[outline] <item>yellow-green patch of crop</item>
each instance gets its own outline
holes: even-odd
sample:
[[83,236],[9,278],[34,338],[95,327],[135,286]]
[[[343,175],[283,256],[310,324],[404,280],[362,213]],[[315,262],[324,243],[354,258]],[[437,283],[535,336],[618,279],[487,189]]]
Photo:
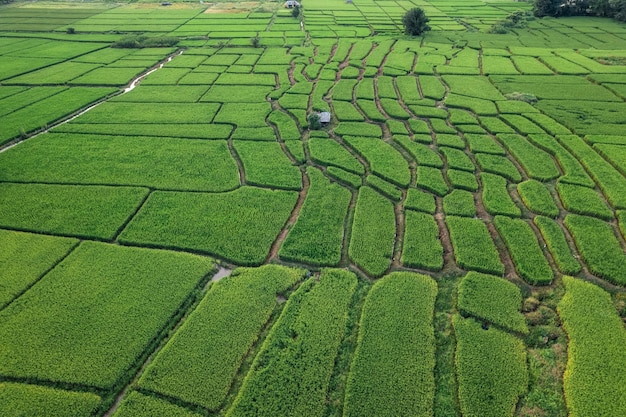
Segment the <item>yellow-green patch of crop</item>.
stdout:
[[435,365],[435,342],[433,326],[433,312],[437,289],[437,283],[429,277],[424,275],[404,272],[394,272],[376,283],[370,291],[363,307],[356,350],[347,383],[344,416],[348,417],[369,415],[388,416],[410,415],[421,416],[433,415],[435,383],[433,374]]
[[149,193],[147,188],[122,187],[36,184],[0,183],[0,225],[7,228],[56,234],[102,239],[112,239]]
[[615,309],[609,294],[593,284],[569,277],[563,277],[566,293],[558,305],[558,312],[569,338],[568,360],[564,375],[564,391],[567,407],[571,416],[582,417],[591,416],[608,417],[626,414],[626,375],[623,371],[626,366],[626,358],[623,354],[623,347],[626,343],[626,331]]
[[232,406],[226,415],[230,417],[254,415],[282,415],[323,416],[326,409],[327,392],[335,361],[345,329],[348,308],[357,284],[356,275],[348,271],[327,269],[322,271],[319,283],[313,278],[304,283],[289,298],[281,315],[264,342]]
[[49,416],[88,417],[93,415],[101,401],[100,397],[94,393],[84,392],[74,392],[42,386],[7,382],[1,382],[0,387],[0,413],[5,416]]
[[0,373],[9,377],[74,383],[107,389],[123,386],[126,379],[131,377],[150,346],[168,325],[194,289],[215,266],[211,259],[188,254],[140,248],[132,248],[93,242],[83,242],[80,246],[19,299],[0,312],[0,333],[4,347],[0,352]]
[[498,325],[505,329],[527,335],[528,329],[525,318],[520,312],[522,305],[522,295],[520,289],[514,284],[504,279],[494,276],[471,271],[460,281],[458,292],[458,303],[460,311],[466,316],[472,316],[484,321]]
[[390,265],[396,230],[394,209],[391,202],[368,186],[360,188],[359,194],[356,205],[349,248],[349,256],[355,263],[366,272],[374,276],[381,276]]
[[454,329],[457,340],[455,359],[459,389],[459,398],[461,410],[464,416],[471,417],[512,417],[515,412],[516,405],[520,397],[526,393],[528,382],[528,374],[526,366],[526,352],[522,341],[516,337],[496,328],[485,328],[477,321],[470,318],[465,319],[456,314],[453,318]]
[[77,184],[97,184],[143,186],[164,189],[211,191],[224,191],[236,188],[240,184],[237,166],[228,149],[226,141],[212,141],[163,138],[68,134],[46,134],[22,143],[18,146],[0,154],[0,164],[4,167],[0,174],[0,179],[4,181],[35,182],[51,182]]
[[280,258],[314,265],[333,266],[340,262],[344,232],[344,225],[352,193],[340,185],[329,182],[319,170],[311,167],[307,171],[311,184],[297,220],[291,229],[280,251]]

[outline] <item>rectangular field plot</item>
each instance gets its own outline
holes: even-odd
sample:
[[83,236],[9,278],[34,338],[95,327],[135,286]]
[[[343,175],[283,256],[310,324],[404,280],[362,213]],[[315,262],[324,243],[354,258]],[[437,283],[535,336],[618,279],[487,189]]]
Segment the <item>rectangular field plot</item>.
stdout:
[[280,251],[280,257],[283,259],[315,265],[333,266],[338,264],[341,259],[344,233],[344,225],[352,193],[340,185],[330,183],[319,170],[310,167],[307,171],[311,184],[304,203],[295,224],[291,229]]
[[73,392],[40,386],[7,382],[1,382],[0,387],[0,413],[4,416],[49,416],[60,415],[68,417],[86,417],[93,416],[101,400],[99,396],[93,393],[83,392]]
[[237,166],[229,151],[225,141],[209,141],[181,139],[63,134],[47,134],[25,142],[0,155],[0,164],[4,167],[0,174],[0,181],[49,182],[83,184],[132,185],[168,189],[177,189],[207,191],[223,191],[236,188],[240,183]]
[[457,264],[462,268],[500,275],[504,272],[504,266],[501,261],[496,247],[486,226],[480,219],[449,216],[446,219],[446,223],[450,232],[450,236],[453,246]]
[[132,391],[124,398],[119,407],[113,415],[115,417],[150,417],[158,415],[162,416],[183,417],[202,417],[202,415],[162,399],[142,394],[136,391]]
[[239,141],[234,141],[234,148],[241,159],[244,169],[246,181],[249,185],[265,186],[275,188],[298,190],[302,188],[302,174],[299,168],[293,165],[281,148],[279,144],[275,142],[269,143],[258,141]]
[[0,230],[0,309],[37,281],[45,272],[61,259],[78,244],[78,239],[55,237],[5,230]]
[[91,110],[75,120],[74,123],[191,123],[211,123],[219,108],[219,104],[209,103],[157,103],[151,102],[142,104],[113,102],[107,102]]
[[356,275],[348,271],[327,269],[322,272],[319,282],[312,278],[300,286],[297,291],[290,296],[282,313],[263,344],[232,406],[226,415],[230,417],[257,415],[283,415],[322,416],[326,408],[327,392],[336,357],[345,328],[349,304],[357,284]]
[[168,124],[114,124],[100,123],[96,124],[68,123],[60,126],[52,130],[53,133],[70,133],[97,134],[119,136],[135,136],[165,138],[211,139],[227,139],[231,134],[234,128],[230,125],[206,124],[197,123],[191,124],[176,124],[172,123]]
[[100,239],[111,239],[139,206],[148,193],[148,189],[142,188],[99,186],[0,183],[0,226],[13,229]]
[[358,342],[347,383],[344,416],[357,417],[368,415],[391,416],[407,415],[432,416],[435,390],[434,372],[435,362],[435,342],[433,326],[433,313],[437,289],[437,283],[428,276],[404,272],[393,272],[374,284],[366,299],[361,318]]
[[212,259],[185,254],[139,248],[130,248],[84,241],[76,250],[25,294],[0,313],[0,336],[4,342],[0,354],[0,375],[17,378],[27,378],[85,385],[102,388],[114,387],[126,378],[153,341],[165,329],[192,291],[214,267]]
[[90,104],[115,92],[116,90],[112,88],[82,87],[73,87],[54,95],[24,107],[10,114],[3,116],[0,126],[0,145],[1,145],[18,136],[36,130],[41,129],[69,115]]
[[218,409],[228,394],[233,379],[246,355],[277,305],[276,294],[285,292],[304,276],[304,270],[290,269],[281,266],[269,265],[256,269],[239,268],[229,277],[214,284],[199,305],[167,344],[157,355],[140,379],[139,387],[204,406],[211,410]]
[[211,254],[231,261],[241,265],[259,265],[264,261],[272,244],[287,220],[297,200],[297,193],[292,191],[278,191],[249,187],[243,187],[231,192],[218,194],[168,192],[153,192],[137,215],[120,236],[120,241],[137,244],[193,250]]

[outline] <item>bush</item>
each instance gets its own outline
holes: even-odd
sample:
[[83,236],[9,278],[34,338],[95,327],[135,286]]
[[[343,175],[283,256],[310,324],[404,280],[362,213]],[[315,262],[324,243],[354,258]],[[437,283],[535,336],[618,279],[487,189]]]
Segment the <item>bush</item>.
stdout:
[[320,116],[317,114],[311,114],[308,116],[308,120],[309,128],[312,130],[319,130],[321,127]]
[[151,38],[146,36],[140,35],[134,35],[125,37],[115,42],[111,46],[114,48],[146,48],[167,47],[171,47],[176,45],[179,41],[179,39],[172,37],[166,37],[164,36]]
[[431,29],[427,23],[430,19],[425,15],[424,11],[420,8],[414,8],[407,11],[402,20],[405,30],[405,34],[413,36],[418,36],[422,34],[422,33]]

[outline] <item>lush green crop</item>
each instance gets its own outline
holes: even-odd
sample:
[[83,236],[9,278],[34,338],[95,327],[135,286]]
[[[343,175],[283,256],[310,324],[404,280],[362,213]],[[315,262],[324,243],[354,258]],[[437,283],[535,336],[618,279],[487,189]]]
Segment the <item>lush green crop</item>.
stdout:
[[345,137],[344,140],[366,159],[370,166],[373,172],[385,179],[399,186],[404,187],[408,186],[410,179],[410,175],[409,164],[400,153],[389,144],[380,140],[364,137]]
[[402,191],[395,186],[385,180],[381,179],[378,175],[373,174],[366,177],[366,184],[370,186],[379,192],[393,201],[399,202],[402,198]]
[[284,415],[323,416],[326,406],[327,391],[341,339],[345,331],[348,307],[357,284],[356,276],[352,273],[344,270],[323,270],[319,283],[312,279],[303,284],[289,299],[281,315],[262,346],[232,406],[226,415],[230,417],[256,415]]
[[411,141],[409,136],[395,135],[394,140],[402,146],[415,160],[418,164],[438,168],[442,168],[444,165],[440,155],[434,150],[427,145]]
[[613,207],[617,209],[622,209],[626,208],[626,193],[623,192],[626,188],[626,178],[620,174],[617,170],[599,155],[581,138],[577,136],[570,135],[568,136],[559,136],[559,140],[574,154],[588,171],[600,187]]
[[522,134],[538,134],[545,133],[543,129],[542,129],[534,123],[523,116],[518,114],[501,114],[500,117],[506,122],[510,125],[516,130]]
[[491,117],[481,116],[480,119],[481,125],[492,134],[508,133],[512,134],[515,133],[515,130],[507,124],[503,122],[500,118],[496,117]]
[[0,225],[8,228],[100,239],[112,239],[123,225],[140,205],[148,194],[148,189],[142,188],[98,186],[87,186],[34,184],[0,183]]
[[595,187],[595,183],[589,176],[579,161],[575,158],[553,137],[549,135],[529,135],[529,139],[534,143],[554,156],[563,170],[565,175],[559,178],[559,181],[564,182],[582,185],[588,187]]
[[498,114],[497,108],[493,102],[489,100],[480,99],[480,98],[469,97],[453,93],[450,93],[445,100],[446,105],[455,108],[467,109],[481,116],[494,116]]
[[480,173],[480,178],[483,186],[482,201],[486,209],[490,214],[495,215],[501,214],[514,217],[521,217],[521,209],[515,204],[510,195],[507,188],[507,182],[505,178],[489,173]]
[[559,215],[559,210],[550,192],[545,185],[538,181],[534,180],[527,180],[517,185],[517,190],[522,200],[529,210],[537,214],[543,215],[555,218]]
[[333,101],[346,101],[351,102],[353,99],[353,91],[357,83],[357,80],[344,79],[340,79],[335,85],[332,90],[332,97]]
[[473,194],[467,191],[461,190],[454,190],[443,198],[443,210],[446,215],[469,217],[474,217],[476,214],[476,208]]
[[459,398],[461,410],[465,417],[512,417],[515,412],[516,405],[520,397],[526,393],[528,381],[528,375],[526,367],[526,353],[522,341],[516,337],[503,331],[494,328],[484,329],[479,322],[472,319],[465,319],[458,315],[454,315],[453,321],[457,342],[457,348],[455,358],[459,388]]
[[[191,124],[112,124],[102,123],[98,124],[68,123],[56,127],[51,131],[54,133],[76,133],[121,136],[135,136],[164,138],[215,139],[227,139],[231,134],[234,128],[230,125],[206,124],[195,123]],[[271,140],[276,140],[273,136]]]
[[423,93],[425,97],[431,98],[437,100],[441,100],[444,96],[445,92],[445,88],[436,76],[419,75],[419,83]]
[[469,77],[462,75],[446,75],[442,78],[450,87],[453,92],[460,95],[494,101],[499,100],[503,100],[504,98],[497,88],[485,77]]
[[[232,261],[240,265],[257,265],[262,263],[269,251],[270,247],[288,218],[297,200],[297,193],[292,191],[270,190],[251,187],[243,187],[231,192],[219,194],[168,192],[153,192],[137,215],[120,236],[120,241],[160,247],[170,247],[195,250],[215,255]],[[196,219],[203,219],[200,224]]]
[[409,113],[398,103],[397,99],[381,98],[380,100],[381,106],[386,113],[392,118],[396,119],[405,120],[409,119],[411,117]]
[[584,261],[588,266],[592,273],[619,285],[626,285],[626,255],[617,238],[611,225],[601,220],[595,218],[571,214],[566,217],[564,222],[567,228],[574,238],[576,245]]
[[501,261],[497,250],[489,232],[485,224],[482,220],[478,219],[449,216],[445,219],[450,233],[451,242],[453,246],[456,262],[461,268],[500,275],[504,273],[504,266]]
[[512,74],[517,75],[519,73],[511,61],[509,57],[497,56],[484,55],[482,60],[483,74],[487,75],[492,74]]
[[530,178],[545,181],[558,177],[560,173],[554,162],[553,158],[547,153],[531,144],[524,138],[518,135],[503,135],[497,135],[500,140],[509,151],[517,160],[528,174]]
[[499,175],[508,179],[514,182],[518,182],[522,179],[521,175],[513,163],[508,159],[502,156],[489,154],[477,154],[476,159],[482,170],[486,172]]
[[1,382],[0,387],[0,413],[4,416],[29,416],[52,417],[60,416],[75,417],[87,417],[92,416],[101,401],[99,396],[93,393],[85,392],[74,392],[35,385],[30,385],[7,382]]
[[299,190],[302,186],[302,175],[298,167],[294,166],[282,150],[278,143],[269,143],[254,141],[235,141],[234,148],[241,159],[244,167],[246,182],[251,185],[258,185],[284,189]]
[[538,239],[530,225],[523,220],[519,219],[513,219],[503,216],[496,216],[494,220],[495,225],[503,239],[510,253],[518,273],[528,282],[534,285],[543,285],[551,283],[554,277],[552,270],[543,253],[539,245]]
[[368,186],[360,188],[355,211],[349,250],[349,256],[356,264],[368,273],[375,276],[380,276],[386,271],[390,263],[392,254],[396,229],[395,224],[395,216],[393,205],[385,198]]
[[102,65],[96,64],[84,63],[67,61],[47,67],[19,76],[3,81],[3,84],[9,85],[13,84],[22,85],[45,85],[64,84]]
[[78,243],[77,239],[47,236],[4,230],[0,230],[0,283],[0,309],[40,279],[45,272],[59,261]]
[[446,161],[449,168],[457,169],[470,172],[474,172],[475,168],[471,160],[462,150],[445,147],[440,148],[441,153],[445,156]]
[[333,166],[329,166],[326,170],[327,174],[334,178],[347,184],[355,188],[359,188],[363,182],[361,177],[352,173],[348,172],[343,169]]
[[573,255],[564,233],[559,224],[555,221],[546,217],[540,216],[536,216],[533,221],[540,231],[546,243],[548,249],[552,255],[558,268],[562,273],[574,275],[580,272],[581,266],[579,262]]
[[[436,141],[438,146],[441,147],[443,146],[462,150],[466,147],[465,142],[461,137],[455,134],[439,134],[439,132],[436,136]],[[437,129],[434,130],[437,131]]]
[[550,117],[541,113],[525,113],[524,116],[534,122],[545,130],[552,135],[563,134],[571,134],[570,130],[565,127]]
[[119,407],[113,415],[115,417],[149,417],[158,415],[172,417],[200,417],[201,415],[162,399],[151,396],[145,395],[136,391],[132,391],[124,398]]
[[441,270],[443,266],[443,249],[440,239],[438,226],[432,215],[408,210],[405,213],[405,220],[406,226],[402,256],[402,264],[409,267],[420,268],[435,271]]
[[419,104],[422,100],[418,88],[418,79],[413,76],[402,76],[396,78],[396,82],[398,90],[399,91],[403,101],[407,104]]
[[575,417],[610,417],[626,414],[626,376],[623,371],[626,366],[626,358],[623,353],[623,348],[626,344],[626,331],[615,309],[609,294],[593,284],[569,277],[563,277],[566,293],[558,305],[558,311],[569,338],[568,360],[564,375],[564,392],[570,416]]
[[577,185],[558,182],[556,187],[563,205],[565,209],[573,213],[597,217],[609,221],[614,219],[614,213],[606,204],[598,193],[593,189]]
[[340,144],[333,140],[318,138],[311,138],[308,142],[312,160],[323,165],[331,166],[335,166],[357,174],[364,174],[364,168],[352,154]]
[[393,417],[403,415],[432,416],[435,385],[433,374],[435,363],[435,341],[433,327],[433,313],[438,284],[428,276],[404,272],[394,272],[373,285],[365,302],[360,322],[357,346],[347,383],[344,413],[345,417],[372,415]]
[[448,169],[446,172],[447,177],[452,188],[455,189],[460,189],[475,192],[478,188],[478,183],[474,174],[466,171],[462,171],[453,169]]
[[433,193],[439,196],[443,196],[449,192],[449,188],[444,179],[441,170],[427,166],[418,166],[417,171],[417,186]]
[[551,70],[535,57],[525,56],[512,56],[511,59],[520,70],[522,74],[535,75],[553,75],[553,71]]
[[436,209],[435,199],[433,195],[414,188],[409,188],[407,192],[407,196],[404,203],[405,208],[424,212],[434,214]]
[[[224,123],[233,124],[239,127],[266,127],[265,119],[271,111],[270,103],[226,103],[221,106],[214,120],[215,123]],[[206,118],[206,116],[204,116],[198,120],[202,120]],[[194,104],[194,106],[198,106],[200,104]]]
[[2,117],[2,122],[0,125],[0,145],[19,135],[43,128],[56,121],[70,115],[80,109],[116,91],[115,89],[102,87],[73,87],[39,101]]
[[166,189],[178,189],[208,191],[220,191],[231,190],[239,185],[239,177],[236,163],[232,158],[225,141],[213,141],[161,138],[60,134],[46,134],[30,140],[0,155],[0,180],[26,182],[30,181],[87,184],[101,184],[145,186]]
[[291,229],[280,251],[280,258],[316,265],[331,266],[336,265],[340,262],[344,230],[344,225],[349,203],[351,199],[351,192],[337,184],[330,183],[319,170],[310,167],[307,171],[311,184],[306,199],[295,224]]
[[522,295],[520,289],[513,283],[495,276],[470,271],[460,283],[458,291],[458,305],[461,312],[465,315],[473,316],[480,320],[495,324],[508,330],[524,334],[528,333],[525,317],[520,312],[522,305]]
[[351,102],[337,101],[333,103],[333,107],[337,120],[341,121],[356,122],[360,122],[365,120],[363,115],[359,112]]
[[363,78],[359,83],[356,89],[356,97],[359,99],[375,100],[374,78]]
[[247,353],[277,305],[276,294],[285,292],[304,276],[304,271],[273,265],[257,268],[239,268],[229,277],[214,284],[198,306],[153,360],[138,382],[140,387],[165,395],[203,406],[211,410],[218,409],[228,394],[233,379]]
[[364,136],[368,137],[381,138],[382,134],[381,128],[377,125],[368,123],[358,122],[341,122],[334,130],[336,134],[343,136]]
[[471,134],[466,134],[465,136],[468,142],[470,150],[474,153],[484,153],[503,156],[506,154],[503,148],[493,139],[489,136],[485,135]]
[[387,118],[383,116],[375,102],[373,100],[365,99],[358,99],[357,103],[367,118],[375,122],[385,122]]
[[119,383],[142,356],[146,348],[167,325],[191,292],[213,268],[213,260],[194,255],[140,248],[132,248],[85,241],[36,285],[0,313],[0,334],[4,345],[0,352],[0,372],[6,376],[73,383],[109,388]]
[[106,102],[95,108],[73,121],[75,123],[191,123],[206,123],[211,121],[219,109],[219,105],[214,103],[145,103],[138,105],[134,103],[112,102]]
[[29,88],[19,87],[4,87],[2,88],[19,89],[17,94],[9,95],[10,99],[4,99],[0,101],[0,116],[4,116],[22,108],[59,93],[67,89],[67,87],[56,86],[54,87],[33,87]]

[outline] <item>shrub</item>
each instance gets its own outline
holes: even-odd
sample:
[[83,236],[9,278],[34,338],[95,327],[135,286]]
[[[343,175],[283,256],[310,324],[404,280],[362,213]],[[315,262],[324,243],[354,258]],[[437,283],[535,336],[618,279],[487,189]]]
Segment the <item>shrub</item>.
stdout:
[[134,35],[125,37],[113,43],[110,47],[117,48],[149,48],[172,47],[176,45],[179,41],[179,38],[162,36],[158,37],[150,37],[142,35]]
[[402,20],[405,30],[405,34],[412,36],[418,36],[422,34],[422,33],[431,29],[428,23],[430,19],[425,15],[424,11],[420,8],[412,8],[406,12]]

